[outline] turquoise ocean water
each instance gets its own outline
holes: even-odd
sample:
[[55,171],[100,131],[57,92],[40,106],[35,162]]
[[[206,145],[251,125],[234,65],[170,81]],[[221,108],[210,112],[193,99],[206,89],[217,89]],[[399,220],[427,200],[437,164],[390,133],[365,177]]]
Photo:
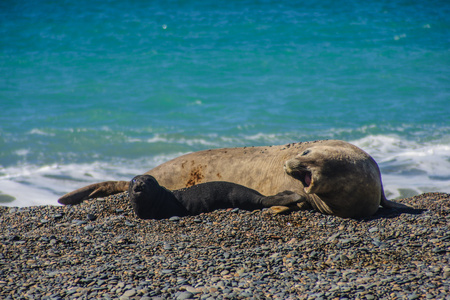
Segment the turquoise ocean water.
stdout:
[[87,184],[105,180],[127,180],[169,159],[185,153],[209,148],[276,144],[321,139],[342,139],[353,143],[370,153],[379,163],[388,197],[393,198],[431,191],[450,192],[450,2],[444,1],[97,1],[90,0],[40,1],[4,0],[0,7],[0,204],[15,206],[55,204],[60,195]]

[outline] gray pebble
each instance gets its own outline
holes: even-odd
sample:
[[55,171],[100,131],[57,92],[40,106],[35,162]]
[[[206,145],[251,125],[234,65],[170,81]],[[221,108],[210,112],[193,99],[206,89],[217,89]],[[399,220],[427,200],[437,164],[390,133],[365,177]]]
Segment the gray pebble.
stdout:
[[378,227],[371,227],[371,229],[370,227],[368,231],[371,233],[378,232],[379,228],[378,230]]
[[411,300],[420,298],[415,292],[413,293],[409,295],[408,294],[408,299],[410,299]]
[[72,223],[76,225],[82,225],[87,224],[87,221],[75,219],[76,220],[72,220]]
[[128,221],[125,221],[125,225],[129,227],[132,227],[137,226],[135,224]]
[[88,225],[84,227],[84,230],[89,231],[93,231],[95,228],[92,226]]
[[136,290],[135,289],[131,289],[126,291],[125,291],[123,295],[122,296],[128,297],[132,297],[136,294]]
[[177,295],[176,298],[178,300],[190,299],[194,296],[193,295],[191,292],[185,291],[186,292],[182,292]]
[[55,219],[60,219],[64,216],[63,215],[58,213],[59,214],[54,214],[51,216]]

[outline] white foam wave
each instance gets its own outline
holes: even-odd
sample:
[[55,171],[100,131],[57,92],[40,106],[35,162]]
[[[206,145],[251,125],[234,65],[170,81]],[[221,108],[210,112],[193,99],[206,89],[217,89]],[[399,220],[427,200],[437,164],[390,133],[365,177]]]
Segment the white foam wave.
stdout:
[[21,149],[14,151],[14,155],[15,154],[19,156],[25,156],[29,154],[30,152],[30,150],[28,149]]
[[260,133],[256,133],[258,134],[247,136],[245,138],[246,140],[255,141],[272,141],[277,140],[279,136],[275,134],[270,134]]
[[133,143],[146,143],[150,144],[155,143],[165,143],[177,145],[184,145],[198,147],[198,146],[203,147],[203,149],[223,147],[231,147],[246,146],[250,145],[254,146],[261,145],[273,145],[287,143],[292,141],[293,134],[277,134],[257,133],[250,135],[222,136],[215,134],[207,134],[199,136],[189,137],[177,135],[165,134],[155,134],[149,138],[144,138],[128,137],[126,142]]
[[383,182],[387,195],[392,198],[404,197],[425,192],[443,192],[450,193],[450,144],[442,141],[437,141],[429,143],[419,143],[412,141],[402,139],[396,136],[375,135],[371,135],[352,142],[354,144],[368,152],[378,163],[382,172]]
[[54,133],[44,132],[46,131],[39,129],[35,128],[33,129],[28,133],[35,135],[51,136],[55,136],[55,134]]
[[201,138],[194,138],[178,137],[166,135],[155,134],[154,136],[146,139],[140,138],[128,138],[127,141],[131,143],[135,143],[144,142],[149,144],[156,143],[164,143],[184,145],[192,146],[196,146],[201,145],[199,146],[214,147],[218,147],[221,145],[213,139]]
[[[58,205],[57,200],[60,196],[75,189],[100,181],[115,180],[129,180],[137,174],[141,174],[158,165],[184,153],[175,153],[171,155],[162,155],[134,161],[131,162],[123,160],[112,163],[100,162],[81,164],[54,165],[38,166],[28,165],[4,168],[0,169],[0,205],[13,206],[54,205]],[[1,202],[3,194],[14,198],[12,202]]]

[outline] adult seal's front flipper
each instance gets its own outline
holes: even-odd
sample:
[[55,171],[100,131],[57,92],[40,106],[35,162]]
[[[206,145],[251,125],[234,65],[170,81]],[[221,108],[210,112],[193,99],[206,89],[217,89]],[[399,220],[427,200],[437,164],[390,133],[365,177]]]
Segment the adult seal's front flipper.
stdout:
[[81,188],[66,194],[57,200],[59,203],[65,205],[73,205],[78,204],[85,200],[93,198],[97,198],[104,197],[122,192],[127,191],[129,183],[128,181],[108,181],[106,182],[96,183]]

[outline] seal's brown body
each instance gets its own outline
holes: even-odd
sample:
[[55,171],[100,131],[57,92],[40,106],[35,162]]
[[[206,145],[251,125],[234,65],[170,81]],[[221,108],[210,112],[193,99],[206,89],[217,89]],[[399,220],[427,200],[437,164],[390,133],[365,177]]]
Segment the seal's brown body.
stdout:
[[[311,205],[322,213],[331,214],[343,217],[359,217],[370,216],[376,212],[380,204],[386,207],[404,207],[403,205],[389,201],[385,198],[378,166],[371,156],[359,148],[346,142],[337,140],[297,143],[278,146],[231,148],[227,148],[208,150],[191,153],[178,157],[159,166],[145,173],[156,178],[161,185],[171,190],[179,189],[201,183],[215,181],[226,181],[242,185],[255,190],[264,195],[274,195],[286,190],[293,191],[302,197],[302,201]],[[101,197],[128,190],[128,182],[104,182],[85,187],[65,195],[58,201],[63,204],[75,204],[90,198]]]

